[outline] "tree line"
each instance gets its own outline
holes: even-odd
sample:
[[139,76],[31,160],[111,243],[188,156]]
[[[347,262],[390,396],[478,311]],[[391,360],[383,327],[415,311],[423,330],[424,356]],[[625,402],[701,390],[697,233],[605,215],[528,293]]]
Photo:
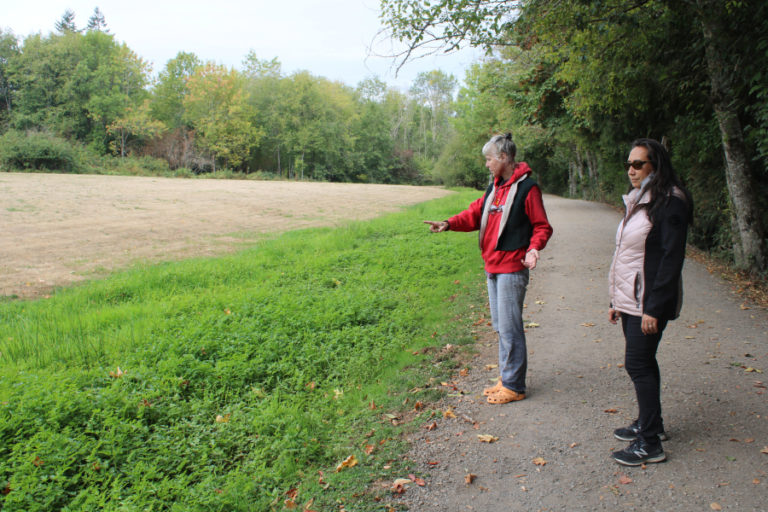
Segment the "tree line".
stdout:
[[9,31],[0,32],[0,164],[8,168],[39,167],[68,170],[78,167],[71,148],[84,148],[86,154],[118,159],[142,157],[145,164],[203,172],[221,169],[285,178],[382,183],[433,183],[483,188],[489,180],[479,150],[491,134],[512,131],[521,157],[529,162],[546,192],[618,204],[628,185],[622,163],[633,138],[652,137],[663,141],[671,150],[674,165],[696,200],[691,242],[763,278],[768,268],[768,246],[766,242],[768,174],[768,3],[761,0],[466,0],[381,0],[382,19],[390,36],[408,43],[400,64],[422,52],[448,51],[469,44],[487,49],[487,57],[472,66],[461,87],[453,76],[437,71],[421,73],[405,93],[372,76],[353,87],[302,72],[284,74],[278,59],[261,59],[252,51],[235,70],[181,51],[154,76],[145,62],[125,45],[116,42],[98,8],[83,29],[76,28],[72,11],[67,11],[49,35],[30,35],[21,42]]
[[372,76],[353,87],[302,71],[284,75],[278,59],[261,59],[251,50],[238,70],[202,60],[192,53],[180,52],[154,76],[148,64],[110,33],[104,15],[97,8],[84,28],[78,29],[73,11],[67,10],[48,35],[33,34],[20,41],[9,29],[0,32],[0,162],[10,168],[46,168],[56,170],[77,170],[76,155],[72,156],[73,143],[82,157],[157,158],[171,169],[188,169],[197,173],[224,169],[241,173],[258,172],[276,177],[339,181],[415,184],[432,181],[431,168],[450,132],[457,79],[440,71],[421,72],[405,93]]
[[458,100],[456,129],[438,163],[438,172],[470,185],[479,185],[488,179],[482,167],[467,165],[489,133],[510,130],[547,191],[574,197],[616,201],[628,186],[622,163],[634,138],[654,137],[670,147],[674,165],[695,197],[695,222],[691,238],[696,245],[732,259],[739,266],[764,277],[768,266],[768,247],[766,243],[768,174],[768,3],[763,0],[497,0],[381,0],[383,15],[389,34],[409,44],[402,60],[424,51],[447,50],[469,44],[487,49],[489,58],[472,69]]

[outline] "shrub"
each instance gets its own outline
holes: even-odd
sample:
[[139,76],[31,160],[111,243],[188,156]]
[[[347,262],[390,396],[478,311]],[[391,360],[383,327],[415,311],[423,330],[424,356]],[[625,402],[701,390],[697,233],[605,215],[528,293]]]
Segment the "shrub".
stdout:
[[31,131],[26,133],[12,130],[0,137],[0,162],[5,168],[15,170],[48,170],[66,172],[76,172],[80,169],[76,150],[71,143],[63,139],[47,133]]

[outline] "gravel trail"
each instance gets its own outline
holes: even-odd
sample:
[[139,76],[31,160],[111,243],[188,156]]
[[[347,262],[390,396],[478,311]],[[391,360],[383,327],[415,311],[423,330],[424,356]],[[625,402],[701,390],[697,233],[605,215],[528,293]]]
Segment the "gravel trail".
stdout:
[[[743,302],[719,276],[712,274],[701,264],[687,258],[684,271],[684,303],[681,317],[668,325],[659,349],[665,427],[671,438],[664,445],[668,461],[643,468],[622,467],[610,459],[611,452],[626,446],[612,437],[613,429],[630,423],[636,415],[635,393],[623,366],[623,338],[620,327],[607,322],[607,275],[619,213],[604,205],[545,195],[545,205],[555,232],[530,280],[524,319],[539,326],[526,329],[529,354],[528,399],[504,405],[487,405],[480,393],[496,377],[497,349],[495,335],[484,325],[467,376],[455,375],[456,396],[447,396],[434,407],[440,411],[452,410],[456,418],[437,415],[434,429],[420,427],[412,437],[411,468],[427,482],[423,487],[413,484],[393,500],[418,512],[578,510],[707,511],[714,510],[763,511],[768,509],[768,311]],[[498,440],[482,443],[477,435],[491,435]],[[441,236],[469,236],[461,233],[447,233]]]

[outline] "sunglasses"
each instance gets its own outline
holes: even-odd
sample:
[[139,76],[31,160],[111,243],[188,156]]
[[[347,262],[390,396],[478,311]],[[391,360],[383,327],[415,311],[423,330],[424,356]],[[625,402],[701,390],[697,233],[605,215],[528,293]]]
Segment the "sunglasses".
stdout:
[[624,167],[625,165],[625,170],[629,170],[630,166],[636,170],[640,170],[646,163],[650,163],[650,161],[636,160],[629,162],[625,162]]

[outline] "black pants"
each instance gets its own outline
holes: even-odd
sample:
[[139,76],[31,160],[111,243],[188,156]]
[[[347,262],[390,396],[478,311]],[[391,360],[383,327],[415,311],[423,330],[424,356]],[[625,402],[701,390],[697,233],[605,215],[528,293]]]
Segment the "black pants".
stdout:
[[634,385],[638,403],[638,423],[640,427],[640,436],[653,445],[658,443],[658,434],[664,431],[661,409],[660,392],[660,372],[656,358],[656,354],[663,331],[667,324],[666,320],[659,320],[657,334],[642,334],[640,317],[622,314],[622,326],[626,341],[625,358],[625,368]]

